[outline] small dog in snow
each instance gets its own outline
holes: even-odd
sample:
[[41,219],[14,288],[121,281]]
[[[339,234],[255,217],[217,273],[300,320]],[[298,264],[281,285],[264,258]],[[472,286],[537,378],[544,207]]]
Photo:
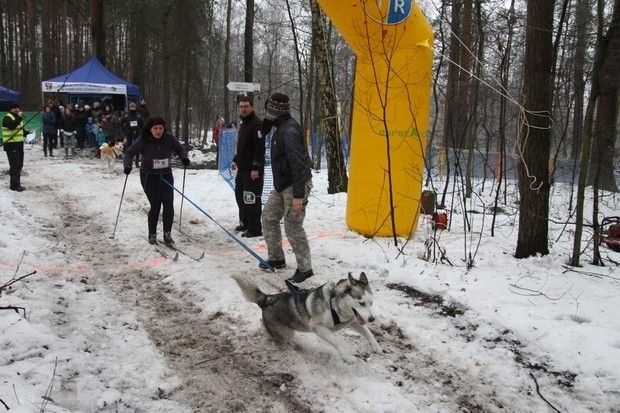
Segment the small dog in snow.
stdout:
[[288,342],[293,338],[295,331],[313,332],[331,344],[348,363],[354,361],[353,357],[346,353],[335,332],[350,326],[365,337],[374,352],[383,353],[372,333],[365,324],[375,319],[372,313],[373,297],[366,274],[362,272],[358,281],[349,273],[348,278],[340,280],[335,284],[331,282],[319,287],[308,290],[301,289],[287,281],[289,291],[271,295],[263,293],[250,276],[243,274],[232,275],[248,301],[256,303],[262,310],[262,318],[263,324],[270,336],[278,342]]
[[118,141],[114,146],[110,146],[106,143],[103,143],[100,147],[100,157],[101,161],[107,160],[108,168],[113,167],[115,161],[117,157],[123,153],[123,146],[124,146],[122,141]]

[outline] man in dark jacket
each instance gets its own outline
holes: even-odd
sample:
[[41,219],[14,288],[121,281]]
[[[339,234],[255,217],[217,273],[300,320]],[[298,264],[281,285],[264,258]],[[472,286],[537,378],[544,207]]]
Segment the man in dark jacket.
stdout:
[[255,114],[252,100],[248,97],[240,97],[238,104],[241,121],[238,134],[237,151],[230,166],[232,170],[238,169],[235,181],[235,196],[239,211],[239,219],[240,225],[234,228],[238,231],[244,231],[241,237],[256,237],[262,235],[261,214],[262,205],[261,198],[264,180],[265,140],[260,131],[261,121]]
[[74,113],[76,120],[76,140],[77,148],[84,149],[86,140],[86,133],[85,126],[88,122],[89,113],[85,109],[84,104],[78,104],[76,108],[76,112]]
[[[136,104],[132,101],[129,105],[129,112],[124,118],[121,125],[123,133],[126,139],[125,148],[130,147],[135,140],[140,136],[142,128],[144,127],[144,122],[141,116],[137,112]],[[135,166],[139,168],[139,154],[135,158]]]
[[305,146],[303,132],[298,122],[290,116],[289,96],[279,93],[274,93],[265,104],[266,114],[260,132],[267,136],[272,127],[276,128],[271,141],[271,164],[275,188],[270,195],[262,215],[263,231],[268,249],[268,263],[275,268],[282,268],[286,267],[280,226],[280,222],[284,217],[284,226],[285,232],[295,255],[298,267],[289,282],[301,282],[313,275],[309,245],[303,225],[305,209],[312,186],[312,179],[309,156]]
[[9,104],[9,111],[4,117],[2,123],[2,136],[4,151],[6,152],[9,164],[10,185],[10,189],[14,191],[21,192],[25,190],[20,181],[24,158],[24,142],[25,138],[29,132],[25,128],[23,114],[20,103],[15,101]]

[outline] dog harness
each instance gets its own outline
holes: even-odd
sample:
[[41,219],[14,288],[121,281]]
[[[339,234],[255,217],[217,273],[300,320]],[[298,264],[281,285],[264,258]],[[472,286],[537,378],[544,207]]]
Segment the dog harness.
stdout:
[[[303,290],[298,287],[287,280],[285,280],[285,284],[286,284],[291,294],[291,296],[294,302],[298,312],[299,312],[298,299],[300,292],[307,293],[307,290]],[[335,298],[335,292],[333,288],[330,294],[329,305],[332,318],[334,326],[341,323],[338,313],[334,309],[332,303],[333,298]]]
[[332,305],[332,299],[335,298],[335,292],[333,289],[330,294],[330,298],[329,303],[333,321],[334,325],[337,325],[341,323],[341,321],[338,314],[334,309]]

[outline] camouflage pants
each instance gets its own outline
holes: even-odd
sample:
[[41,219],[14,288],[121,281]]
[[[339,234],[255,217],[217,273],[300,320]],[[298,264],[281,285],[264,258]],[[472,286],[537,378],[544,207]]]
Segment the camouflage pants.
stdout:
[[[268,260],[285,260],[285,255],[282,246],[282,235],[280,223],[284,217],[284,231],[296,257],[297,267],[300,271],[305,272],[312,269],[310,250],[306,233],[303,227],[303,222],[306,214],[305,209],[298,213],[293,212],[291,208],[293,199],[292,185],[280,192],[272,191],[263,209],[262,217],[263,233],[268,250]],[[307,206],[309,193],[313,187],[311,178],[305,183],[305,189],[304,206]]]

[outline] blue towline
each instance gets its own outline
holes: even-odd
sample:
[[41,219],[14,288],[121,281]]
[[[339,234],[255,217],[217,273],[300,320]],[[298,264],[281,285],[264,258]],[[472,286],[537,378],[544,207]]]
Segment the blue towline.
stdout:
[[211,220],[217,225],[242,247],[260,262],[273,272],[275,272],[275,268],[273,268],[270,264],[257,254],[253,251],[244,243],[237,237],[224,227],[193,201],[189,198],[182,192],[164,178],[160,177],[161,180],[173,189],[202,213]]

